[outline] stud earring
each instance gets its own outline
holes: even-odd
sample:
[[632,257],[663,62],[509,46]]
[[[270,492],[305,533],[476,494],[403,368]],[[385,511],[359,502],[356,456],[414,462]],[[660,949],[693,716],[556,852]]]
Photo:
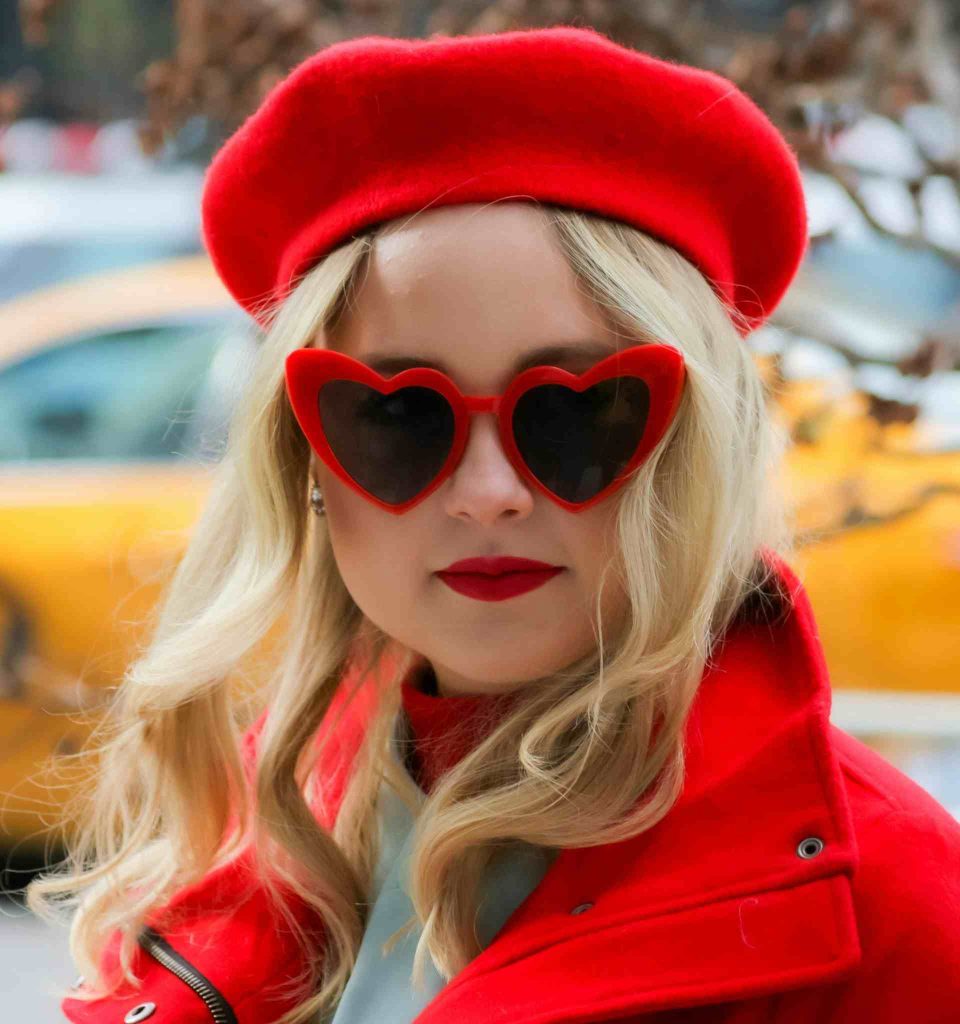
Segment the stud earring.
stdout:
[[310,505],[313,512],[320,517],[325,516],[325,504],[322,494],[315,480],[310,495]]

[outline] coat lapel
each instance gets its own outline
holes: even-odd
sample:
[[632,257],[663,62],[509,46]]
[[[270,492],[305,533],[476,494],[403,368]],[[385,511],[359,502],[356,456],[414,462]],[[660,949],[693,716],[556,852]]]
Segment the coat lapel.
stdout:
[[[687,773],[683,795],[665,818],[646,834],[615,844],[560,851],[544,878],[510,917],[496,937],[416,1018],[416,1024],[485,1024],[500,1019],[516,1024],[567,1024],[749,997],[839,979],[854,970],[861,957],[850,883],[859,862],[849,807],[829,734],[830,690],[826,668],[808,596],[787,564],[774,559],[782,583],[794,602],[792,610],[777,626],[745,624],[733,628],[707,668],[686,728]],[[319,767],[328,784],[326,805],[337,811],[351,751],[358,745],[373,694],[359,693],[335,728],[338,740]]]

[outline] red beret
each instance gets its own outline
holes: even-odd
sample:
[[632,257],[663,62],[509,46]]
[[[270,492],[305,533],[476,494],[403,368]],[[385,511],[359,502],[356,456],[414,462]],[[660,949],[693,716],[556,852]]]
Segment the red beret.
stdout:
[[203,235],[211,259],[231,295],[264,325],[267,303],[286,297],[298,278],[323,256],[366,227],[432,206],[524,198],[589,211],[631,224],[673,246],[702,271],[718,293],[742,312],[751,331],[770,315],[797,272],[807,245],[806,211],[797,159],[786,141],[759,107],[726,78],[706,70],[662,60],[620,45],[591,28],[555,27],[475,35],[414,39],[368,36],[331,45],[298,64],[222,146],[207,169],[202,199]]

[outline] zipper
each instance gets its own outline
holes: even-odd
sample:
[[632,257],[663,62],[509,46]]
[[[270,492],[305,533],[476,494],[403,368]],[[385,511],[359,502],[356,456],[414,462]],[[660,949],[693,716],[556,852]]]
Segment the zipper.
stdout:
[[237,1024],[237,1019],[233,1009],[219,990],[201,973],[152,928],[145,926],[138,937],[139,944],[158,962],[187,984],[203,1001],[216,1024]]

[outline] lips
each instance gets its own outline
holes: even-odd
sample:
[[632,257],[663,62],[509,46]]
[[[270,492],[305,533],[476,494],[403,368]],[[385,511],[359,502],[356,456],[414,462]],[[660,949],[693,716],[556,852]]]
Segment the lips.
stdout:
[[436,574],[448,587],[465,596],[484,601],[498,601],[517,596],[542,586],[555,576],[564,571],[564,567],[523,559],[508,557],[490,559],[482,558],[463,560]]

